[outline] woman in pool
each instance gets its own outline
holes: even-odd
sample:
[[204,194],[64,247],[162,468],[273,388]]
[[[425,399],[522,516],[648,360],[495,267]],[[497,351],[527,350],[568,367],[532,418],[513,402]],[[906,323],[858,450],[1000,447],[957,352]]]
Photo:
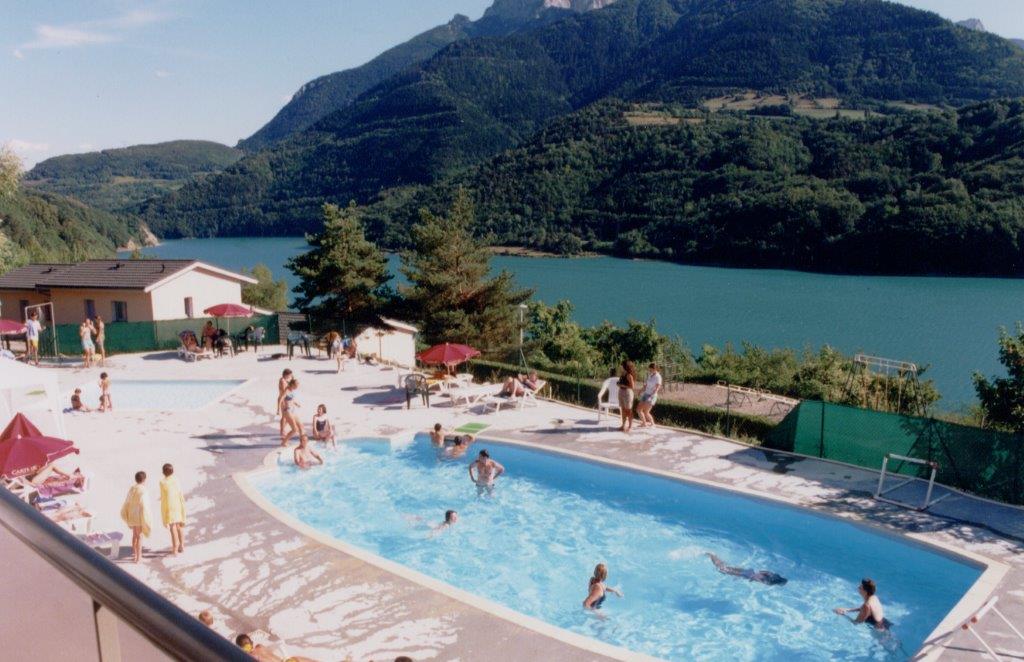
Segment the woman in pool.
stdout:
[[287,388],[279,395],[278,408],[281,413],[283,422],[288,428],[287,432],[282,433],[281,442],[281,447],[286,447],[291,437],[302,434],[302,425],[298,418],[297,410],[301,407],[295,396],[298,386],[298,381],[293,378],[288,383]]
[[633,420],[633,406],[636,384],[636,371],[635,364],[629,360],[624,360],[621,364],[622,371],[617,382],[621,421],[620,431],[626,432],[630,432]]
[[618,589],[606,586],[608,572],[605,564],[601,563],[595,567],[593,575],[590,579],[588,596],[583,602],[584,609],[594,611],[599,610],[602,606],[609,592],[619,597],[623,597],[623,593]]
[[313,435],[314,439],[325,443],[330,442],[332,448],[336,446],[333,427],[327,415],[327,410],[325,404],[320,404],[317,409],[317,413],[313,418],[312,425]]
[[858,587],[858,591],[863,600],[862,606],[851,608],[835,608],[834,613],[844,616],[849,612],[857,612],[857,616],[851,620],[854,624],[866,623],[878,630],[889,630],[891,624],[884,616],[884,609],[876,593],[877,589],[873,580],[865,577]]

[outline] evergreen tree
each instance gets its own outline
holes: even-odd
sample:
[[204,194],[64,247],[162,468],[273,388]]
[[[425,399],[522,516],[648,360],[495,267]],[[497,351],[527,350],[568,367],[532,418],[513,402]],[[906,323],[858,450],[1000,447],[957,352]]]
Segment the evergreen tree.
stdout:
[[256,284],[247,284],[242,286],[242,301],[247,304],[275,311],[285,310],[287,306],[287,283],[283,280],[274,280],[271,270],[265,264],[257,264],[250,273],[243,269],[242,274],[250,275],[258,281]]
[[974,376],[975,387],[984,416],[986,425],[1009,430],[1015,432],[1024,432],[1024,326],[1018,324],[1016,334],[1012,335],[1003,330],[1000,335],[999,344],[999,359],[1008,372],[1008,377],[995,377],[991,381],[977,372]]
[[343,318],[347,320],[367,320],[378,311],[387,296],[386,284],[389,279],[386,257],[376,245],[366,239],[360,215],[354,203],[350,203],[348,207],[343,209],[330,203],[323,206],[324,226],[322,232],[306,237],[311,250],[290,260],[287,267],[302,280],[293,290],[297,294],[296,305],[303,310],[312,311],[329,318]]
[[402,254],[403,272],[411,284],[402,291],[409,307],[422,326],[423,338],[430,343],[450,341],[470,344],[482,350],[512,346],[518,333],[516,307],[531,297],[532,291],[517,289],[511,274],[504,271],[492,278],[488,278],[490,255],[486,247],[472,235],[471,230],[475,223],[475,208],[467,192],[459,189],[448,216],[439,216],[422,209],[420,222],[412,228],[412,249]]

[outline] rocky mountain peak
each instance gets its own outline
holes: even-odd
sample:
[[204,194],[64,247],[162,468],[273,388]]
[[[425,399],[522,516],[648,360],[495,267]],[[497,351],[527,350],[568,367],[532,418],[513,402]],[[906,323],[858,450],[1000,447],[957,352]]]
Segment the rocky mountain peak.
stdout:
[[582,12],[600,9],[612,4],[616,0],[494,0],[492,6],[486,10],[484,17],[493,17],[522,20],[535,17],[547,9],[561,9]]
[[956,22],[958,26],[981,32],[987,32],[986,28],[980,19],[974,18],[971,18]]

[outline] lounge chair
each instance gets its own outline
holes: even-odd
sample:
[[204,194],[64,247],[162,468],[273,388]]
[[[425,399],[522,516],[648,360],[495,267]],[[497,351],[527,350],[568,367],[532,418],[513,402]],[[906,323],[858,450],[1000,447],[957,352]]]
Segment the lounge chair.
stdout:
[[118,559],[120,554],[120,545],[123,538],[124,534],[118,531],[112,531],[108,532],[104,532],[80,534],[77,536],[80,540],[94,549],[106,547],[108,550],[108,557],[114,560]]
[[201,358],[211,358],[213,353],[199,344],[194,332],[187,330],[180,333],[179,336],[181,343],[178,349],[178,356],[187,362],[194,362]]
[[449,391],[453,407],[458,407],[462,405],[469,407],[490,396],[497,396],[499,387],[493,384],[480,384],[474,385],[460,386]]
[[532,389],[524,387],[521,395],[516,398],[518,401],[518,407],[521,409],[528,406],[538,406],[538,402],[535,395],[547,386],[547,382],[544,380],[537,380],[535,388]]
[[597,405],[598,411],[598,421],[600,422],[602,418],[602,414],[606,412],[610,415],[613,409],[617,414],[621,413],[618,396],[619,395],[618,378],[612,377],[604,381],[598,395],[598,401]]

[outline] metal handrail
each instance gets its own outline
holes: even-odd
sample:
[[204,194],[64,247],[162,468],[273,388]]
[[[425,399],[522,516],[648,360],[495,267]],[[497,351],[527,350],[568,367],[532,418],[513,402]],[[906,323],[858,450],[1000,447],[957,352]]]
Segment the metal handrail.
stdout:
[[0,525],[93,598],[94,602],[105,608],[169,656],[179,660],[232,660],[251,662],[252,658],[239,648],[153,590],[101,556],[69,532],[63,529],[6,489],[0,487]]

